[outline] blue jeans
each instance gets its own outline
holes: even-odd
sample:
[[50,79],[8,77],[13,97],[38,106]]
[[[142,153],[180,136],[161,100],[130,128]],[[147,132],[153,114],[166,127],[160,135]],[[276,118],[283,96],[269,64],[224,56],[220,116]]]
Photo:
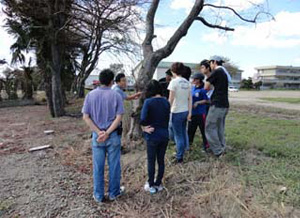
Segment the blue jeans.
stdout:
[[177,151],[176,157],[178,161],[179,160],[183,159],[184,152],[188,145],[187,132],[187,121],[188,111],[184,112],[178,113],[172,113],[172,126],[174,133],[174,135]]
[[119,135],[117,135],[117,131],[114,131],[105,142],[99,143],[97,141],[97,135],[94,131],[92,137],[93,172],[94,190],[94,194],[95,198],[99,201],[103,201],[105,191],[104,190],[104,176],[105,160],[107,155],[108,160],[109,170],[109,187],[108,191],[109,193],[109,197],[113,198],[119,195],[120,193],[121,166],[120,163],[120,150],[121,144]]
[[169,133],[169,140],[171,141],[175,141],[174,136],[174,132],[172,126],[172,114],[171,112],[170,117],[168,129]]

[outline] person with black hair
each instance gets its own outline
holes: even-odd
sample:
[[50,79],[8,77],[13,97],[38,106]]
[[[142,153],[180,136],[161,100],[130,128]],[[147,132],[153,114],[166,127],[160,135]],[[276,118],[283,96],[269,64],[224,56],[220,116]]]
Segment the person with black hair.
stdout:
[[[125,90],[127,86],[127,82],[126,77],[124,73],[119,73],[115,78],[115,83],[117,83],[112,86],[112,90],[117,91],[115,92],[119,93],[123,100],[128,100],[126,101],[134,100],[138,99],[141,95],[143,93],[139,92],[132,95],[128,96],[124,90]],[[121,122],[118,128],[118,134],[121,138],[123,131],[123,123]],[[122,144],[121,147],[121,152],[122,154],[126,154],[128,152],[126,149],[124,144]]]
[[192,111],[192,117],[188,124],[188,135],[190,145],[192,145],[197,128],[199,127],[202,136],[203,150],[206,151],[209,147],[206,139],[205,132],[206,109],[206,104],[208,100],[208,98],[204,89],[204,85],[203,81],[204,79],[204,75],[200,73],[197,73],[192,76],[193,82],[192,90],[191,91],[193,108]]
[[168,86],[172,78],[172,74],[170,69],[168,69],[165,73],[165,77],[159,80],[159,82],[162,88],[162,96],[167,98],[168,100],[169,96],[169,93]]
[[116,91],[120,94],[124,101],[125,100],[134,100],[138,99],[141,95],[141,92],[136,93],[132,95],[128,96],[124,91],[125,90],[127,86],[127,82],[126,77],[124,73],[120,73],[116,76],[115,81],[116,85],[113,85],[112,89]]
[[184,70],[182,76],[184,78],[188,81],[189,81],[192,73],[191,68],[188,66],[184,65]]
[[123,102],[121,96],[110,88],[113,84],[114,74],[110,69],[104,69],[99,76],[101,86],[89,92],[86,96],[82,110],[84,122],[89,126],[92,131],[92,145],[93,167],[94,195],[93,196],[95,201],[99,203],[104,202],[104,187],[105,185],[104,178],[105,160],[107,155],[109,169],[109,181],[108,196],[110,200],[115,200],[121,193],[120,181],[121,177],[120,150],[121,142],[116,130],[120,123],[124,112]]
[[[162,88],[162,96],[165,97],[167,98],[165,99],[169,99],[169,92],[168,87],[171,81],[173,76],[171,70],[172,69],[168,69],[165,73],[165,78],[160,79],[159,82]],[[174,133],[172,127],[171,117],[170,116],[169,127],[169,140],[174,141]]]
[[[210,77],[211,74],[210,61],[206,59],[205,59],[200,62],[200,68],[201,74],[202,72],[205,76],[204,83],[208,77]],[[207,106],[206,109],[206,116],[208,113],[210,105],[210,101],[213,91],[213,85],[211,85],[210,87],[210,91],[209,89],[206,94],[208,98],[208,100],[206,106]]]
[[[144,102],[141,113],[140,122],[147,144],[148,175],[148,181],[145,185],[144,189],[152,194],[163,190],[162,179],[164,174],[165,164],[165,154],[168,143],[168,127],[170,112],[170,105],[166,98],[162,97],[162,89],[158,81],[152,79],[148,85],[147,84],[145,95],[147,99]],[[155,165],[156,159],[158,164],[158,171],[157,176],[154,182],[155,170]]]
[[213,71],[205,83],[205,89],[210,90],[212,85],[214,86],[214,90],[211,99],[211,105],[207,116],[205,129],[206,135],[210,148],[216,157],[220,157],[225,151],[226,146],[225,141],[225,134],[224,136],[225,128],[225,120],[229,109],[228,90],[228,86],[230,78],[228,73],[223,69],[222,64],[224,62],[221,57],[217,56],[210,57],[210,66]]

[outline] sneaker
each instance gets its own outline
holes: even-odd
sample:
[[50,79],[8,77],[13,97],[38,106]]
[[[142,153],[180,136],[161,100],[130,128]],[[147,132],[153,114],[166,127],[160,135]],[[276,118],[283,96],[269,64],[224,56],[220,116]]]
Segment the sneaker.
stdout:
[[154,194],[157,193],[157,189],[154,187],[150,187],[149,190],[150,194]]
[[153,186],[156,188],[157,192],[159,192],[163,190],[164,188],[162,184],[158,185],[160,186]]
[[171,162],[174,164],[182,164],[183,163],[183,159],[175,159]]
[[122,196],[125,192],[125,188],[126,187],[122,186],[120,188],[120,194],[116,196],[113,197],[109,196],[109,201],[113,201],[117,199],[118,197]]
[[221,154],[216,155],[214,156],[218,159],[220,159],[224,156],[224,152],[219,153]]
[[150,187],[148,182],[146,182],[144,186],[144,190],[147,191],[149,191]]
[[104,200],[104,198],[103,198],[100,200],[98,200],[95,196],[94,194],[93,197],[94,201],[98,203],[99,204],[103,204]]
[[125,186],[120,186],[120,195],[123,195],[125,192]]
[[125,147],[121,146],[121,154],[123,155],[129,152]]

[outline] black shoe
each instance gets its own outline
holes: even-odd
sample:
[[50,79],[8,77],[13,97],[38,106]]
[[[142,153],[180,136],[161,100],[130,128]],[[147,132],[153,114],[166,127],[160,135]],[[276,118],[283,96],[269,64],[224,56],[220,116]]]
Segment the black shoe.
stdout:
[[174,164],[182,164],[183,163],[183,159],[176,159],[176,158],[171,162]]
[[123,155],[129,152],[125,147],[121,146],[121,154]]
[[219,159],[223,157],[225,153],[226,152],[222,152],[219,154],[214,156],[217,158],[218,159]]

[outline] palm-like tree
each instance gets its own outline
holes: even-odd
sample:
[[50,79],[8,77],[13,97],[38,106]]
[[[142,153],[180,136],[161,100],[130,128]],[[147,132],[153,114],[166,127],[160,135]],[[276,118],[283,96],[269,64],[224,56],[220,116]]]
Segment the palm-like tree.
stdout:
[[22,80],[24,95],[25,96],[22,98],[31,99],[33,98],[33,85],[31,73],[32,73],[31,62],[31,58],[29,58],[27,66],[25,66],[26,58],[24,54],[25,52],[27,55],[32,47],[29,31],[25,28],[16,20],[14,20],[8,19],[6,23],[7,31],[9,34],[13,35],[16,39],[16,41],[12,44],[10,48],[12,52],[12,57],[11,64],[15,65],[15,64],[19,63],[23,65],[23,72],[21,76]]

